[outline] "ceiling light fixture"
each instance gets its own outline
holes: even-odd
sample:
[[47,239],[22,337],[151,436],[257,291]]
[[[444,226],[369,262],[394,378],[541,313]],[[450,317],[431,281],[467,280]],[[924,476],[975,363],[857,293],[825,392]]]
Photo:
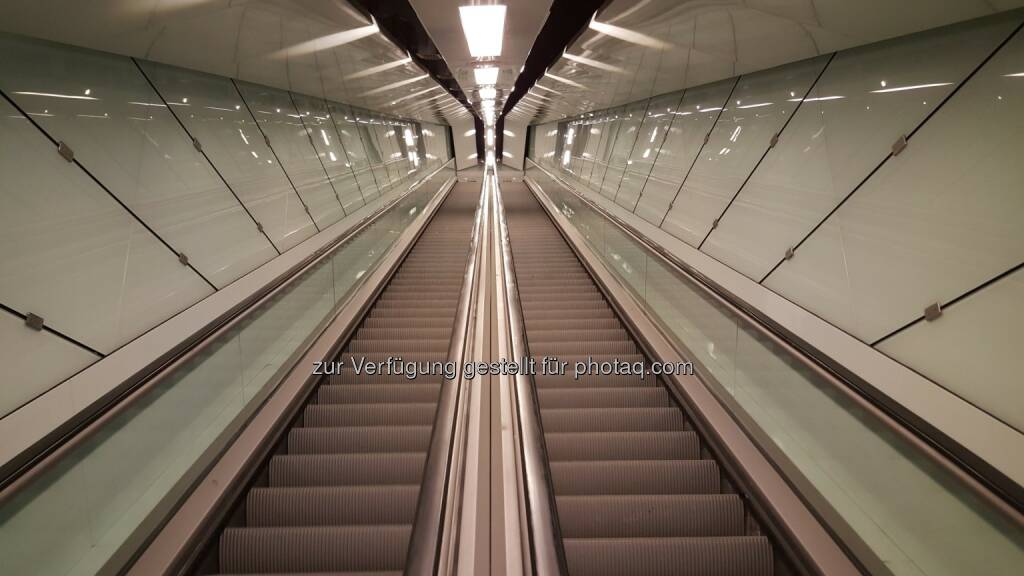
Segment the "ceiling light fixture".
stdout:
[[504,24],[507,6],[503,5],[480,5],[476,6],[459,6],[460,17],[464,33],[466,37],[470,53],[474,57],[495,57],[501,55]]
[[474,76],[475,80],[478,85],[496,85],[499,73],[499,68],[492,66],[475,68],[474,69]]
[[494,100],[497,95],[496,89],[493,87],[487,87],[479,89],[479,95],[481,99],[486,100]]

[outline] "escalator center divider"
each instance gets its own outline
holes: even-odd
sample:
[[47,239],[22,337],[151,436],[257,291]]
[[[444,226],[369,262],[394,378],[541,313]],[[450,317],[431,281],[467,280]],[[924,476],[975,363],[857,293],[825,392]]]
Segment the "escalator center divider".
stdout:
[[404,572],[421,491],[444,375],[433,373],[410,378],[404,372],[355,373],[354,364],[446,363],[471,244],[471,236],[480,184],[458,182],[438,210],[335,361],[341,373],[322,377],[276,454],[270,457],[256,484],[245,493],[234,523],[219,534],[215,561],[203,573],[240,574],[349,574],[400,575]]
[[[570,576],[654,574],[772,575],[779,560],[771,542],[758,528],[741,496],[736,494],[696,430],[662,380],[632,375],[537,375],[534,381],[565,558]],[[559,230],[524,183],[503,183],[502,192],[528,349],[533,358],[554,357],[571,363],[584,360],[644,362],[648,359]]]

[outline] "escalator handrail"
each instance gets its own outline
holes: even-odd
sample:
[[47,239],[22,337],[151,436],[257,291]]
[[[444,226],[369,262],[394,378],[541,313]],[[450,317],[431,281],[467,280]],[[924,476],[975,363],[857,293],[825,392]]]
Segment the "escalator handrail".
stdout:
[[486,195],[481,193],[474,217],[468,261],[458,302],[447,359],[458,367],[456,379],[443,381],[420,488],[420,496],[414,520],[405,569],[406,576],[432,576],[438,573],[442,546],[446,539],[453,536],[446,531],[447,502],[454,501],[449,491],[453,474],[459,473],[452,468],[453,456],[458,447],[455,436],[459,398],[462,393],[462,367],[467,348],[467,335],[474,317],[472,311],[475,307],[477,287],[482,280],[481,257],[484,244],[482,238],[485,228]]
[[917,448],[922,454],[960,480],[977,496],[1019,523],[1024,522],[1019,495],[1019,487],[1014,488],[1012,480],[994,479],[971,466],[958,455],[959,451],[915,424],[893,407],[877,398],[870,390],[838,375],[843,370],[821,354],[808,349],[760,313],[689,265],[638,229],[579,192],[574,186],[531,159],[525,161],[555,181],[625,234],[638,242],[678,274],[686,278],[703,293],[728,310],[747,326],[787,352],[789,356],[845,397],[873,415],[891,432],[900,436]]
[[[536,388],[532,376],[519,373],[515,377],[515,394],[521,442],[521,454],[525,484],[526,509],[534,576],[565,576],[568,572],[560,536],[546,449],[540,418]],[[499,186],[496,186],[496,207],[504,275],[507,312],[513,358],[520,359],[529,355],[522,309],[516,277],[506,216]]]
[[20,459],[18,466],[0,479],[0,506],[5,504],[76,448],[100,431],[110,422],[129,409],[189,360],[196,357],[217,342],[218,337],[247,319],[264,304],[301,277],[304,272],[314,267],[389,211],[434,176],[453,163],[455,159],[450,159],[409,186],[407,190],[364,217],[337,238],[322,246],[254,292],[237,305],[224,312],[209,322],[194,334],[184,340],[182,345],[156,361],[157,365],[139,374],[133,375],[117,386],[111,398],[84,414],[80,413],[74,425],[55,439],[29,449],[32,454]]

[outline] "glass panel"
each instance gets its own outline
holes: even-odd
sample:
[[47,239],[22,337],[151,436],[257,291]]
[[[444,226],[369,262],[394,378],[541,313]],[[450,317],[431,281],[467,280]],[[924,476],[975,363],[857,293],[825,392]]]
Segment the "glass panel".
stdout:
[[621,116],[625,108],[619,108],[609,111],[604,130],[595,158],[594,166],[589,178],[589,187],[593,190],[600,191],[601,187],[610,159],[613,147],[618,134],[619,128],[622,122]]
[[[0,99],[0,284],[0,303],[23,314],[33,313],[43,317],[47,325],[105,354],[110,352],[213,292],[212,288],[192,269],[180,264],[176,255],[73,163],[66,162],[57,152],[56,147],[6,100]],[[57,113],[57,109],[43,109],[34,114]]]
[[[278,254],[199,151],[130,58],[0,34],[0,50],[6,55],[0,62],[0,87],[55,140],[66,142],[74,151],[76,160],[89,170],[103,185],[178,252],[186,253],[190,264],[216,286],[221,288]],[[191,107],[191,103],[175,102],[182,110]]]
[[321,99],[293,93],[292,97],[302,121],[317,152],[319,160],[329,177],[330,182],[341,203],[346,214],[357,209],[365,203],[347,157],[345,150],[342,146],[337,132],[328,112],[326,103]]
[[640,126],[644,119],[648,101],[642,101],[625,106],[608,162],[608,167],[606,171],[600,188],[602,195],[613,198],[617,191],[629,158],[637,140]]
[[285,251],[314,234],[316,230],[309,215],[305,213],[301,201],[279,165],[250,112],[230,79],[151,62],[140,61],[143,70],[166,101],[180,103],[185,99],[190,107],[171,106],[171,110],[191,134],[201,142],[205,154],[280,251]]
[[1019,380],[1019,348],[1024,339],[1024,270],[1019,270],[944,309],[941,322],[920,322],[882,341],[876,348],[927,377],[1018,430],[1024,430],[1024,386],[1006,385]]
[[694,362],[698,375],[754,432],[753,437],[777,457],[781,470],[816,504],[822,517],[836,528],[838,534],[852,534],[871,550],[865,562],[882,573],[909,575],[1011,574],[1024,562],[1024,534],[1017,525],[962,482],[959,476],[936,464],[905,438],[819,375],[790,358],[789,353],[736,317],[710,296],[614,225],[594,222],[602,216],[565,189],[541,177],[542,188],[569,221],[587,240],[609,271],[618,276],[644,309]]
[[50,389],[55,385],[101,358],[91,352],[47,331],[27,330],[23,319],[0,308],[0,363],[7,374],[17,375],[17,380],[12,379],[0,388],[0,418],[4,417]]
[[935,302],[947,302],[1021,263],[1024,246],[1024,193],[1024,163],[1020,162],[1020,135],[1024,125],[1024,37],[1019,32],[967,82],[910,138],[908,146],[900,155],[889,159],[869,180],[796,250],[795,258],[785,262],[765,280],[766,286],[869,343],[922,316],[924,308]]
[[828,55],[811,59],[740,77],[727,104],[685,181],[662,226],[664,230],[694,246],[699,246],[712,226],[768,149],[774,136],[782,129],[827,62]]
[[[6,573],[83,575],[119,573],[162,522],[286,373],[290,362],[317,334],[393,246],[400,233],[409,227],[452,174],[449,169],[407,196],[351,240],[335,248],[333,254],[298,277],[290,285],[162,380],[127,410],[112,418],[98,433],[71,448],[67,454],[0,507],[0,553]],[[359,267],[346,265],[341,262],[357,262]],[[351,259],[342,255],[354,250]]]
[[735,84],[735,78],[722,82],[686,89],[678,106],[672,124],[658,153],[658,157],[646,182],[634,213],[652,223],[660,226],[683,181],[690,170],[709,133],[722,113],[722,109]]
[[673,120],[682,96],[682,92],[654,98],[648,106],[647,112],[639,131],[639,136],[628,161],[626,169],[614,199],[616,203],[632,211],[662,147],[667,131]]
[[329,101],[329,110],[339,136],[353,170],[362,195],[368,200],[379,195],[377,183],[371,170],[368,156],[359,134],[359,128],[352,110],[347,105]]
[[391,180],[384,164],[386,157],[379,143],[375,132],[372,128],[371,122],[375,122],[367,111],[353,108],[359,131],[360,138],[368,157],[379,192],[383,194],[391,189]]
[[889,155],[896,138],[910,133],[1019,25],[1020,18],[999,17],[918,34],[838,53],[787,125],[776,147],[769,151],[701,249],[759,282],[782,259],[787,249],[795,245]]
[[288,92],[276,89],[237,81],[239,90],[267,138],[277,158],[319,229],[323,229],[344,217],[343,209],[319,160],[318,155]]

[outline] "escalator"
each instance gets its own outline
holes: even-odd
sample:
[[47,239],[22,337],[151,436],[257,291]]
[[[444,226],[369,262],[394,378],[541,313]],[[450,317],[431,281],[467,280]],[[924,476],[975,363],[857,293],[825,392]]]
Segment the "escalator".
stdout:
[[[728,480],[664,383],[651,376],[642,379],[639,375],[585,376],[575,379],[570,368],[565,375],[534,375],[563,555],[570,576],[701,574],[758,576],[778,573],[776,555],[770,540],[760,532],[741,496],[732,492]],[[502,188],[516,279],[529,352],[539,363],[542,357],[557,357],[571,366],[579,360],[638,362],[647,359],[568,244],[525,185],[506,181]]]
[[336,360],[345,366],[340,374],[324,376],[278,451],[246,494],[233,523],[223,530],[215,547],[215,569],[207,562],[202,572],[229,574],[401,574],[405,569],[443,376],[421,376],[411,380],[403,374],[355,375],[351,361],[384,362],[390,357],[416,363],[446,361],[469,255],[474,216],[479,197],[479,184],[465,183],[456,185]]

